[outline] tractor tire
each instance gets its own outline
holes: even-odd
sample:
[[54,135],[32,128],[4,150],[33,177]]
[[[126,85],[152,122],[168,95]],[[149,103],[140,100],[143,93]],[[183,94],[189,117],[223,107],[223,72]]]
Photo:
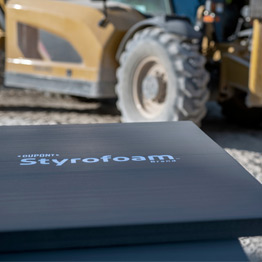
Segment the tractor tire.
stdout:
[[187,120],[191,120],[199,125],[206,112],[206,103],[209,97],[209,93],[207,87],[209,76],[205,68],[205,58],[198,52],[199,46],[189,41],[175,35],[168,33],[161,29],[156,27],[150,27],[136,33],[132,39],[127,43],[126,48],[120,58],[120,65],[117,71],[117,78],[116,93],[118,97],[117,106],[122,115],[122,122],[170,121]]

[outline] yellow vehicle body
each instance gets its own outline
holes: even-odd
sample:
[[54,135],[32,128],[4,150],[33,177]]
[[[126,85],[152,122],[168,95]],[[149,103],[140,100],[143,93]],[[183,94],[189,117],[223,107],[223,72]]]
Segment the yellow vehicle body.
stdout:
[[[102,3],[93,3],[90,1],[78,1],[77,5],[73,1],[61,2],[63,1],[35,0],[10,0],[5,8],[6,20],[6,46],[5,85],[10,86],[36,88],[56,92],[92,97],[101,97],[106,98],[115,96],[114,89],[116,82],[116,69],[118,66],[115,56],[119,43],[127,31],[131,26],[144,18],[140,13],[126,6],[119,8],[112,6],[108,6],[108,24],[105,26],[98,26],[99,22],[104,18],[102,7]],[[64,45],[69,49],[64,51],[64,56],[68,55],[66,51],[70,50],[77,58],[72,61],[64,61],[63,54],[60,54],[60,59],[53,59],[49,53],[55,49],[59,50]],[[46,34],[50,39],[54,38],[52,47],[52,41],[48,41],[49,51],[41,40],[41,35]],[[56,41],[60,40],[60,44]]]
[[252,49],[251,64],[249,74],[249,83],[250,97],[249,102],[252,105],[258,106],[262,106],[262,21],[255,19],[253,23],[253,39],[252,43],[253,43]]
[[[30,88],[91,98],[118,98],[117,106],[122,115],[122,121],[128,122],[139,121],[158,121],[191,120],[199,124],[206,111],[205,105],[209,95],[207,87],[208,73],[205,67],[202,56],[206,56],[208,62],[219,62],[220,79],[215,83],[215,99],[222,103],[229,102],[239,96],[244,107],[251,108],[262,108],[262,23],[262,9],[258,13],[258,17],[249,17],[254,20],[253,29],[252,52],[250,53],[249,47],[252,31],[250,24],[250,35],[230,40],[226,38],[221,41],[213,37],[216,27],[214,23],[206,24],[201,31],[196,31],[194,26],[178,15],[172,16],[176,10],[172,8],[171,0],[148,0],[151,6],[155,3],[157,11],[160,3],[170,4],[170,8],[165,10],[164,16],[153,15],[149,18],[133,8],[120,2],[134,3],[130,0],[119,0],[108,2],[106,9],[102,1],[82,0],[12,0],[6,1],[0,0],[1,12],[5,14],[4,23],[0,13],[0,47],[5,53],[5,67],[4,82],[7,87]],[[200,46],[196,47],[204,37],[208,40],[206,47],[199,52]],[[203,20],[205,7],[201,6],[198,13],[199,22]],[[182,50],[178,55],[175,50]],[[250,4],[255,11],[254,5]]]
[[1,7],[4,12],[5,10],[5,1],[4,0],[0,0],[0,7]]
[[[237,88],[246,92],[247,96],[246,103],[248,107],[262,107],[262,39],[262,22],[257,19],[255,19],[253,23],[252,50],[251,54],[246,47],[242,47],[238,41],[235,43],[230,43],[218,45],[220,49],[222,54],[221,63],[221,68],[220,91],[222,95],[225,94],[227,100],[227,96],[232,96],[232,89],[229,87]],[[232,52],[227,51],[232,49]]]

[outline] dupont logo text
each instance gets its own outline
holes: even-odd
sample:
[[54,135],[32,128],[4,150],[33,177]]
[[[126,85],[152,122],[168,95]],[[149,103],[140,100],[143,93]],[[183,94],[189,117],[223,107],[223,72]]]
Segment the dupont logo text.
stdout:
[[153,155],[143,156],[139,155],[135,156],[119,156],[107,155],[96,157],[86,157],[82,158],[78,157],[72,158],[61,158],[59,154],[29,154],[25,155],[18,155],[18,158],[20,158],[20,166],[43,165],[53,165],[59,167],[70,164],[71,165],[75,165],[81,163],[89,164],[102,163],[106,163],[110,164],[110,162],[116,162],[121,163],[130,161],[135,162],[140,162],[145,161],[149,162],[153,164],[164,163],[175,163],[180,158],[175,158],[174,156],[165,154],[161,155]]

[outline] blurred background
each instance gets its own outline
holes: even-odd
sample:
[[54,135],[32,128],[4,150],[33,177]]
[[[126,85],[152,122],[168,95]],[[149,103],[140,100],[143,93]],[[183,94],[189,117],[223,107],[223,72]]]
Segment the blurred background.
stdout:
[[[37,125],[80,124],[190,120],[195,122],[208,135],[230,154],[262,184],[262,45],[262,0],[256,0],[183,0],[130,0],[104,1],[78,0],[0,0],[0,63],[1,88],[0,93],[0,125]],[[241,243],[252,261],[262,261],[262,237],[240,239]]]

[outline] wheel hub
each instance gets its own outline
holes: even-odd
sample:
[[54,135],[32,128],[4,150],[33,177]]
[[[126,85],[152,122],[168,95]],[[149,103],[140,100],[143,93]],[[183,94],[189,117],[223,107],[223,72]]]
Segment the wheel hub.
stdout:
[[142,93],[143,97],[147,100],[151,100],[155,98],[157,95],[159,91],[159,80],[158,78],[151,75],[150,75],[146,77],[145,78],[142,83]]
[[167,89],[167,75],[164,66],[159,62],[157,58],[151,57],[143,59],[137,68],[134,75],[133,91],[134,99],[137,108],[141,114],[150,119],[154,118],[160,114],[165,106]]

